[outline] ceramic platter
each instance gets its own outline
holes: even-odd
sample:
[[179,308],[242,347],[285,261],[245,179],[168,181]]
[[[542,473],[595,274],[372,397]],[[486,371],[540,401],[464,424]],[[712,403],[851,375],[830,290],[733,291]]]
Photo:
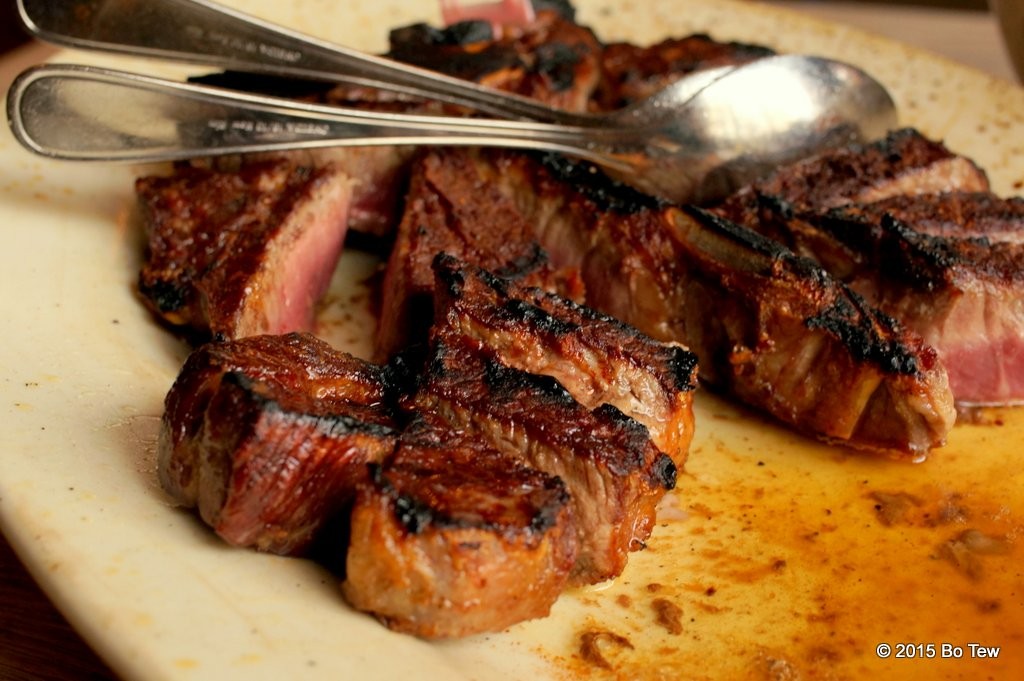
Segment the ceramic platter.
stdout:
[[[70,622],[124,679],[430,679],[929,678],[1019,678],[1024,664],[1024,411],[1001,410],[955,428],[947,445],[922,464],[902,464],[864,457],[809,441],[703,391],[696,402],[698,433],[678,489],[665,502],[648,549],[633,556],[623,576],[610,585],[564,594],[549,617],[494,635],[433,644],[391,632],[345,605],[333,576],[315,564],[228,548],[186,511],[175,508],[154,481],[154,446],[163,399],[187,350],[153,322],[132,292],[141,249],[131,181],[146,168],[49,162],[22,151],[6,131],[0,134],[0,285],[4,326],[0,447],[0,518],[5,535]],[[646,43],[695,31],[844,59],[859,65],[887,84],[897,99],[902,120],[980,162],[1001,194],[1019,194],[1024,183],[1024,90],[927,54],[849,29],[746,3],[720,0],[579,0],[580,19],[605,39]],[[382,50],[389,26],[438,19],[432,3],[234,0],[229,5],[321,37],[366,50]],[[336,344],[365,350],[373,329],[361,283],[375,263],[353,251],[342,260],[323,330]],[[878,643],[959,646],[963,658],[879,659]],[[55,58],[180,77],[183,68],[65,51]],[[999,539],[999,550],[957,561],[952,547],[970,531]],[[971,643],[1001,648],[998,659],[971,659]]]

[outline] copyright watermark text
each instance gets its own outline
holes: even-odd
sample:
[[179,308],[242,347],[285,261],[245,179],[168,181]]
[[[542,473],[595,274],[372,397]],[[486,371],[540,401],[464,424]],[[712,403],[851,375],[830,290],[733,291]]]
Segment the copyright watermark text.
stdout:
[[882,659],[966,659],[998,658],[1001,652],[1001,646],[989,646],[978,643],[968,643],[961,645],[950,643],[888,643],[884,642],[878,644],[875,649],[876,656]]

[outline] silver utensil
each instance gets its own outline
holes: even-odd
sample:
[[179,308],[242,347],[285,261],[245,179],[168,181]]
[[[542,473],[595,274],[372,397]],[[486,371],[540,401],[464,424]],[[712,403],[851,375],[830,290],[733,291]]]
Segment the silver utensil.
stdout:
[[536,122],[391,114],[309,104],[85,66],[43,65],[24,72],[8,91],[8,120],[17,140],[33,152],[49,157],[72,160],[147,162],[234,153],[318,147],[411,144],[478,145],[552,150],[601,165],[610,175],[649,193],[679,202],[709,200],[725,194],[782,163],[804,157],[832,146],[873,139],[884,134],[895,122],[894,106],[885,89],[853,66],[820,58],[783,54],[715,73],[682,107],[668,106],[662,114],[633,124],[602,127],[554,125]]
[[[696,91],[721,72],[697,74],[674,83],[652,97],[620,111],[604,114],[573,113],[554,109],[536,101],[402,63],[338,46],[205,0],[18,0],[19,14],[28,30],[43,40],[67,46],[210,65],[222,68],[368,86],[468,107],[500,118],[522,118],[582,127],[607,127],[611,125],[633,125],[666,118],[675,107],[684,107]],[[892,102],[864,74],[857,73],[853,96],[871,97],[876,106],[892,108]],[[850,73],[826,74],[825,86]]]

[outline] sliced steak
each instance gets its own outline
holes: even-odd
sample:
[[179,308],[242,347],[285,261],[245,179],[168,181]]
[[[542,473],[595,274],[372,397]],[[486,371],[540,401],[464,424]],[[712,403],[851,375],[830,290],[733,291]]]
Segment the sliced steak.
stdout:
[[933,350],[919,336],[875,308],[817,266],[758,234],[695,207],[667,212],[687,273],[676,286],[675,329],[701,358],[702,378],[802,430],[841,444],[919,458],[942,442],[956,419],[946,371]]
[[573,111],[585,111],[599,83],[601,44],[591,30],[568,20],[556,10],[541,9],[531,23],[518,26],[502,26],[501,36],[495,36],[491,25],[485,21],[459,22],[442,30],[421,23],[391,31],[388,57],[502,90],[537,99],[553,107]]
[[[193,159],[188,162],[197,167],[235,173],[245,166],[283,159],[301,168],[330,166],[351,179],[351,194],[347,222],[349,230],[375,237],[384,237],[392,234],[400,214],[401,197],[405,189],[409,163],[417,148],[408,146],[368,146],[364,147],[326,147],[302,150],[264,152]],[[190,81],[200,84],[314,103],[385,113],[426,112],[426,104],[414,98],[371,88],[342,86],[322,82],[233,71],[224,71],[192,78]]]
[[351,518],[351,535],[343,593],[352,606],[378,616],[391,628],[426,638],[448,638],[502,630],[520,621],[545,616],[566,585],[576,556],[577,535],[565,486],[559,479],[529,468],[475,439],[445,428],[425,428],[421,425],[406,432],[394,456],[383,464],[373,466],[371,476],[360,484]]
[[408,405],[417,412],[432,414],[473,438],[478,438],[502,452],[563,481],[571,495],[580,551],[572,576],[574,583],[595,583],[621,574],[630,551],[641,548],[653,529],[656,503],[675,485],[676,468],[671,459],[656,448],[644,426],[607,403],[591,411],[580,405],[556,380],[507,367],[466,345],[452,346],[437,342],[420,387]]
[[955,401],[963,405],[1016,403],[1024,398],[1024,374],[1017,368],[1024,353],[1024,320],[1020,311],[1019,254],[1020,200],[1001,200],[990,193],[986,175],[971,161],[912,130],[902,130],[877,143],[840,150],[777,170],[774,175],[737,192],[714,210],[775,239],[814,260],[887,313],[922,335],[937,351],[948,371]]
[[141,177],[135,185],[145,219],[148,244],[138,286],[144,300],[160,318],[198,338],[232,339],[252,335],[310,330],[317,301],[330,281],[344,242],[351,191],[349,177],[329,166],[318,168],[300,167],[281,159],[245,165],[234,173],[182,165],[170,176]]
[[821,213],[798,216],[804,230],[820,235],[819,243],[832,239],[837,245],[827,253],[843,252],[849,255],[838,267],[831,259],[825,266],[840,273],[857,292],[922,335],[926,342],[935,347],[948,370],[950,385],[957,403],[965,406],[1021,403],[1024,399],[1024,256],[1024,198],[1001,199],[989,193],[957,193],[899,196],[870,204],[852,204]]
[[396,398],[386,370],[334,350],[308,333],[279,336],[258,336],[231,342],[205,344],[191,354],[167,396],[158,447],[158,473],[162,485],[180,504],[197,507],[202,517],[228,543],[283,554],[299,553],[311,542],[318,528],[351,500],[356,482],[365,477],[367,463],[379,461],[393,449],[397,435],[391,407]]
[[692,399],[696,383],[696,357],[677,343],[658,343],[624,323],[556,295],[504,279],[444,254],[435,259],[436,291],[434,337],[450,343],[463,338],[510,367],[555,378],[584,408],[595,409],[607,402],[646,426],[656,446],[682,468],[694,430]]
[[941,143],[927,138],[914,129],[907,128],[891,132],[886,138],[873,143],[849,145],[779,169],[771,175],[740,190],[720,203],[714,210],[731,220],[755,229],[792,247],[797,246],[776,224],[777,216],[770,211],[817,212],[848,203],[868,203],[899,195],[929,194],[947,191],[988,191],[990,187],[985,172],[972,161],[951,151]]
[[379,360],[385,360],[411,343],[424,341],[432,318],[434,286],[433,260],[438,253],[444,252],[506,276],[578,299],[583,297],[583,290],[576,270],[553,268],[534,235],[533,227],[498,189],[478,181],[468,156],[456,150],[432,150],[421,156],[414,165],[404,212],[388,262],[381,295],[381,311],[376,338],[376,355]]
[[579,271],[586,287],[587,305],[629,323],[655,339],[682,343],[698,354],[701,378],[804,433],[857,448],[888,451],[891,455],[918,457],[942,443],[955,418],[945,370],[932,349],[814,265],[751,231],[705,211],[668,205],[614,183],[578,164],[561,159],[506,152],[464,152],[476,183],[500,189],[513,202],[556,264]]
[[285,152],[281,151],[206,159],[191,162],[231,173],[236,172],[248,164],[285,160],[300,167],[322,168],[327,167],[350,178],[351,188],[347,224],[349,230],[380,239],[393,235],[401,215],[402,199],[407,186],[410,163],[417,149],[410,146],[369,146],[365,147],[329,147]]

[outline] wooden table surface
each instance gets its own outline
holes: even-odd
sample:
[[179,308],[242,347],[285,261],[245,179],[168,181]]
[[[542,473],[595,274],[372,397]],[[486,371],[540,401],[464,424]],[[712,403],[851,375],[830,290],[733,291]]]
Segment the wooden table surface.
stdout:
[[71,628],[63,617],[53,606],[22,565],[7,542],[0,540],[0,678],[4,681],[112,681],[117,678]]
[[[0,681],[115,681],[117,677],[78,636],[35,583],[5,539],[0,538]],[[1009,80],[1016,78],[993,18],[985,12],[929,9],[917,6],[882,5],[836,2],[810,2],[789,1],[767,3],[801,10],[820,17],[854,25],[917,45]],[[0,58],[0,91],[5,92],[10,81],[21,69],[44,58],[49,51],[42,46],[28,43]],[[0,14],[4,37],[10,37],[8,9]]]

